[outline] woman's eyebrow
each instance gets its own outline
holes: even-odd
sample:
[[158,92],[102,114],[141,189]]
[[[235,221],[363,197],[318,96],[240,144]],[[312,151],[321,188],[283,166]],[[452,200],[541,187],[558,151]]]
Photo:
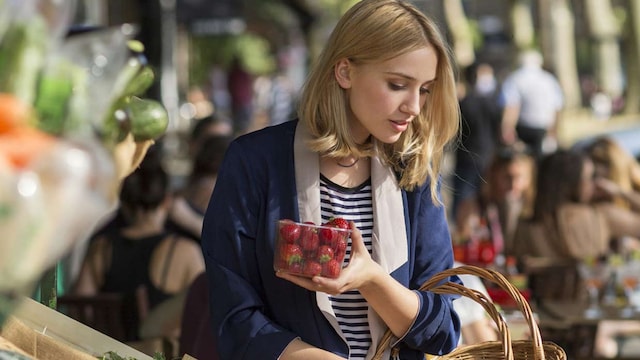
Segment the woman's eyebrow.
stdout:
[[[413,81],[417,81],[417,79],[409,75],[403,73],[390,71],[384,72],[384,74],[391,75],[400,77]],[[436,81],[437,79],[438,78],[434,78],[432,79],[427,81],[422,84],[424,85],[428,85]]]

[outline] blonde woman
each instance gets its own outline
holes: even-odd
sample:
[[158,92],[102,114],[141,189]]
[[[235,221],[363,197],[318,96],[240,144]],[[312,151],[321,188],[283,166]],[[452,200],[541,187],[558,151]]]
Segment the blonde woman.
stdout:
[[[439,173],[444,147],[457,133],[459,118],[452,65],[447,47],[434,22],[409,3],[395,0],[364,0],[353,6],[337,24],[320,58],[316,60],[302,93],[298,120],[267,128],[235,139],[226,153],[204,221],[202,245],[207,265],[213,328],[221,359],[370,359],[387,327],[398,339],[401,359],[424,359],[424,353],[441,354],[451,351],[459,339],[459,321],[452,305],[452,297],[416,290],[429,277],[453,265],[450,237],[439,192]],[[337,279],[300,277],[272,270],[277,219],[285,218],[323,223],[335,215],[349,220],[353,231],[347,253],[346,266]]]
[[595,166],[596,192],[594,195],[594,201],[612,201],[618,205],[638,211],[640,210],[640,163],[624,148],[613,138],[606,136],[602,136],[597,139],[587,147],[587,151]]

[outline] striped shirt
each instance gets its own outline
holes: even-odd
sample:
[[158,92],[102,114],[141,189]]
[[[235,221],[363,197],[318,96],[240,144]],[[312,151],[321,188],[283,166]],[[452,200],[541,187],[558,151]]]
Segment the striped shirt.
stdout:
[[[341,217],[348,221],[353,221],[361,232],[365,244],[370,254],[372,247],[373,213],[371,183],[370,179],[358,187],[352,188],[344,188],[332,182],[325,177],[321,175],[320,183],[321,209],[322,223],[326,222],[332,217]],[[352,290],[336,296],[330,296],[331,303],[342,332],[346,339],[350,350],[350,359],[364,359],[371,344],[371,336],[368,321],[368,303],[357,290]],[[344,265],[348,264],[351,254],[351,241],[349,241],[346,251]]]

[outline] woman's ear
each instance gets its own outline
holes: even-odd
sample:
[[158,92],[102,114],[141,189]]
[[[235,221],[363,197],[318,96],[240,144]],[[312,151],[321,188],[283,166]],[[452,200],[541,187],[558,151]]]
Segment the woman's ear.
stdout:
[[338,83],[343,89],[348,89],[351,87],[350,70],[351,70],[350,61],[347,59],[342,59],[335,65],[334,70],[335,76]]

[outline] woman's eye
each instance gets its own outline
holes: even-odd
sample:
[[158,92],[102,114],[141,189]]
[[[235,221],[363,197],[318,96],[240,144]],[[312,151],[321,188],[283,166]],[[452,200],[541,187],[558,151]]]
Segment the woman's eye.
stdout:
[[431,92],[430,88],[426,87],[422,87],[421,89],[420,87],[420,94],[427,94]]
[[389,83],[389,88],[394,91],[402,90],[406,88],[404,87],[406,86],[398,84],[394,83]]

